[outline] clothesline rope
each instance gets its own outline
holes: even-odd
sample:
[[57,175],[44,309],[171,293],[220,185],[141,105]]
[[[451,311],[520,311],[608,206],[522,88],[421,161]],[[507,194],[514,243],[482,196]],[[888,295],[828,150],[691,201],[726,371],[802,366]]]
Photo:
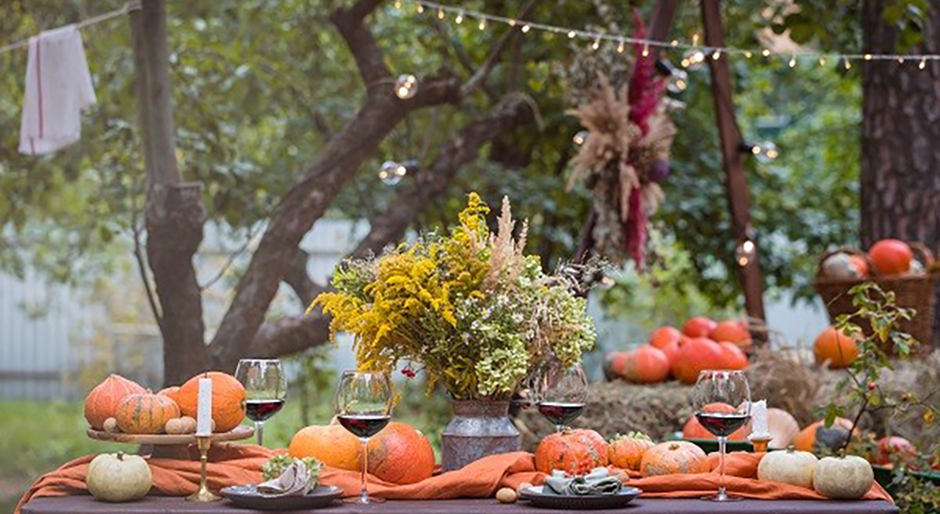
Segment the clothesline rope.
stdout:
[[761,56],[765,58],[774,57],[788,59],[792,68],[796,63],[795,59],[806,59],[813,58],[823,64],[829,60],[836,61],[875,60],[896,61],[903,64],[907,60],[915,61],[940,60],[940,54],[887,54],[822,52],[805,50],[791,51],[775,51],[765,48],[720,47],[683,42],[678,40],[662,41],[632,37],[604,32],[598,32],[534,22],[441,4],[433,1],[423,0],[395,0],[394,6],[400,10],[404,1],[414,4],[419,14],[432,9],[441,20],[446,19],[446,14],[454,15],[457,23],[461,23],[466,19],[473,18],[479,21],[479,30],[485,30],[487,22],[501,23],[513,27],[519,27],[524,34],[532,30],[538,30],[565,35],[572,39],[578,38],[592,42],[594,50],[598,48],[601,42],[611,42],[619,44],[618,50],[622,50],[624,44],[637,44],[652,48],[688,50],[706,52],[708,57],[719,58],[722,54],[741,55],[747,58]]
[[[74,24],[77,29],[83,28],[110,20],[141,8],[140,0],[131,0],[124,4],[121,8],[82,20]],[[30,37],[22,40],[0,47],[0,55],[14,50],[28,47]]]

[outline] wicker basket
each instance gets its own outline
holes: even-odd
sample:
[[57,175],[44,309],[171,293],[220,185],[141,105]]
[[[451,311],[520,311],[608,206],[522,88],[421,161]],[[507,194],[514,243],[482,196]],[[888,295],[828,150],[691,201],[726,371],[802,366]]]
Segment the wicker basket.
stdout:
[[[830,320],[834,322],[838,315],[854,313],[857,309],[852,303],[852,299],[847,293],[850,288],[864,282],[874,280],[883,290],[894,292],[897,305],[904,308],[912,308],[917,312],[911,320],[901,322],[901,329],[910,334],[921,343],[923,349],[933,347],[933,336],[935,301],[935,288],[938,276],[932,253],[927,247],[919,243],[909,243],[917,259],[922,263],[926,272],[922,274],[880,276],[866,253],[857,250],[842,248],[826,252],[820,259],[814,286],[826,306]],[[842,279],[825,277],[823,271],[823,263],[831,256],[839,252],[862,257],[868,265],[872,277],[863,279]]]

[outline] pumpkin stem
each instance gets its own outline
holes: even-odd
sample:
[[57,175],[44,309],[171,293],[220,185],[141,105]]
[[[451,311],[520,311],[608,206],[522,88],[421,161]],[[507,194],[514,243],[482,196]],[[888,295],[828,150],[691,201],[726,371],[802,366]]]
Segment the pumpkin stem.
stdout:
[[118,460],[123,462],[124,454],[122,451],[118,451],[117,454],[117,458]]
[[787,452],[789,453],[793,453],[795,450],[795,446],[791,444],[787,446]]

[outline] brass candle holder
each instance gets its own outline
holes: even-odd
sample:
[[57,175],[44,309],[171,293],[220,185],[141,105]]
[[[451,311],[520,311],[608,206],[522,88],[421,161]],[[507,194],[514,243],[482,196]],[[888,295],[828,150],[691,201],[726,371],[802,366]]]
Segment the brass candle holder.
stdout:
[[772,436],[755,437],[752,435],[748,437],[754,448],[755,453],[767,452],[769,443],[772,439]]
[[196,440],[197,448],[200,453],[200,459],[201,465],[199,490],[195,493],[186,498],[186,501],[195,502],[212,502],[221,500],[221,497],[214,494],[208,489],[207,482],[207,472],[208,452],[212,442],[211,436],[201,436],[197,435]]

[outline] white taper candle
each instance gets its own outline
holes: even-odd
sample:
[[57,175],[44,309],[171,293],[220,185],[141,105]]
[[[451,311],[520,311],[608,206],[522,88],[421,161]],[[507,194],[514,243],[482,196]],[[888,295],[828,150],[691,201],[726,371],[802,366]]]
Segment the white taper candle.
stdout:
[[196,436],[208,436],[212,434],[212,380],[208,378],[200,378],[198,383],[199,387],[198,394],[197,423]]
[[757,437],[769,436],[768,420],[767,413],[767,404],[765,399],[752,403],[751,408],[752,430],[752,434]]

